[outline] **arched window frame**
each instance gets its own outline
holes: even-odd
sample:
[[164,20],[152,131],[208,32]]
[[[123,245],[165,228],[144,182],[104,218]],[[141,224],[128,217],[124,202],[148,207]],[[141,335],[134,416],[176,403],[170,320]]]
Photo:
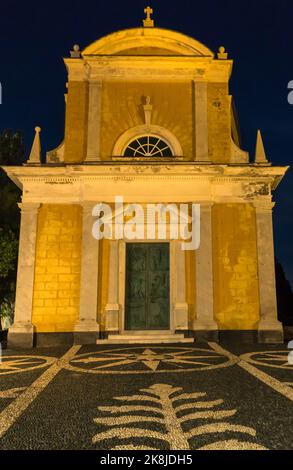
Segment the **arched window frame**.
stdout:
[[[141,156],[141,158],[156,159],[163,158],[167,158],[182,157],[183,155],[181,146],[177,138],[169,130],[164,128],[160,126],[154,125],[148,126],[144,125],[131,128],[124,132],[117,140],[115,144],[113,149],[112,156],[115,157],[128,158],[124,157],[124,153],[128,146],[134,139],[143,137],[149,135],[160,138],[165,141],[170,148],[173,156],[171,157],[163,157],[159,156],[149,157],[145,157]],[[135,159],[140,157],[130,157]]]

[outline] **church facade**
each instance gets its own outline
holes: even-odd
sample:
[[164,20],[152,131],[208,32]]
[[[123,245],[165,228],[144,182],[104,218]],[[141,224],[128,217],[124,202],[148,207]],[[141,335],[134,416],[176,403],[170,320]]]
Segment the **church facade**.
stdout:
[[[202,339],[220,340],[225,334],[258,339],[262,342],[281,342],[283,337],[282,326],[277,320],[272,213],[272,194],[288,168],[273,166],[267,161],[260,132],[257,137],[256,154],[254,160],[242,149],[234,105],[228,89],[233,64],[222,46],[216,54],[198,41],[178,32],[156,28],[147,8],[143,27],[116,32],[98,40],[81,51],[75,46],[69,58],[64,59],[68,75],[64,140],[58,148],[47,153],[45,164],[40,161],[40,129],[36,127],[36,134],[29,160],[22,166],[5,168],[8,175],[22,190],[19,259],[14,323],[9,331],[8,343],[12,347],[66,343],[139,342],[179,342]],[[122,218],[129,221],[131,204],[140,204],[146,213],[148,204],[188,205],[190,215],[192,203],[200,207],[200,241],[198,249],[182,250],[182,240],[173,237],[168,216],[165,238],[150,239],[146,230],[142,239],[134,239],[122,232],[117,237],[97,239],[93,235],[93,226],[97,218],[94,209],[99,203],[107,204],[115,212],[115,199],[123,197]]]

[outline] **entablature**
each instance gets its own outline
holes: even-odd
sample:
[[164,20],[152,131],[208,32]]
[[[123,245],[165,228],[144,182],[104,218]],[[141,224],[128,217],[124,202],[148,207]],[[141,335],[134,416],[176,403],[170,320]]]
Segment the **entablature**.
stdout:
[[249,165],[244,166],[220,165],[194,165],[183,163],[161,165],[153,164],[112,164],[93,165],[60,165],[56,166],[48,165],[12,167],[4,167],[7,174],[23,191],[23,200],[42,203],[79,203],[84,200],[97,201],[114,201],[116,196],[122,195],[127,202],[182,202],[208,200],[215,202],[252,202],[257,199],[271,198],[271,194],[286,172],[289,167],[280,167]]
[[164,60],[159,56],[96,56],[84,59],[68,58],[64,59],[68,72],[69,81],[82,81],[87,80],[92,81],[115,80],[124,79],[129,81],[138,80],[200,80],[214,82],[228,82],[232,72],[233,60],[220,61],[208,57],[204,58],[192,57],[164,57]]

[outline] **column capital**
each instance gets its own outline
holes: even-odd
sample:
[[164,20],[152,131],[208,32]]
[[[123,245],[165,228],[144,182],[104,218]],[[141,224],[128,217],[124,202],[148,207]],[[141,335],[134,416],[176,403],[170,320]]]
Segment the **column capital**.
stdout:
[[89,82],[89,87],[97,87],[101,88],[102,86],[102,80],[96,79],[90,79]]
[[91,213],[93,208],[96,204],[95,202],[91,201],[84,201],[80,202],[80,206],[83,208],[83,213]]
[[253,205],[257,212],[261,212],[272,211],[276,203],[272,201],[270,200],[272,199],[256,199],[253,201]]
[[212,208],[214,206],[215,202],[213,201],[199,201],[200,209],[203,210],[208,210]]
[[207,85],[208,81],[206,77],[202,76],[203,77],[196,76],[194,78],[193,76],[193,80],[192,78],[194,84],[196,85],[197,84],[203,84]]
[[19,202],[21,203],[17,203],[18,207],[20,208],[22,212],[32,212],[36,211],[40,208],[41,204],[40,203],[32,202]]

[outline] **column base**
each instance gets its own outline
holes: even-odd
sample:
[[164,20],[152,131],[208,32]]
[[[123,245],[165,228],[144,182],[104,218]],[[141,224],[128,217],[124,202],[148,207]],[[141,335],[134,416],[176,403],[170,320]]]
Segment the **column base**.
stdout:
[[95,344],[97,339],[99,338],[99,334],[100,330],[99,324],[95,322],[79,322],[79,323],[75,325],[74,330],[73,339],[74,337],[74,344]]
[[293,326],[284,326],[284,341],[289,341],[293,340]]
[[238,345],[240,344],[244,345],[247,344],[249,345],[257,343],[257,330],[219,330],[219,342],[221,343],[225,343]]
[[212,321],[212,322],[203,323],[199,322],[194,322],[193,327],[194,335],[197,341],[214,341],[218,342],[219,341],[219,337],[218,326],[216,322]]
[[183,302],[184,303],[176,303],[174,307],[174,330],[188,330],[188,304]]
[[107,304],[105,308],[106,315],[105,317],[106,325],[105,327],[106,331],[110,331],[115,332],[119,331],[119,318],[120,308],[119,304]]
[[7,342],[8,348],[14,349],[31,348],[33,347],[34,333],[34,326],[30,323],[17,323],[12,325],[9,329],[8,334],[8,340]]
[[34,346],[39,347],[49,348],[64,347],[71,347],[73,343],[73,332],[46,332],[38,333],[38,332],[34,334]]
[[258,326],[258,342],[261,343],[283,343],[284,341],[284,336],[282,324],[278,322],[270,323],[264,322],[260,322]]

